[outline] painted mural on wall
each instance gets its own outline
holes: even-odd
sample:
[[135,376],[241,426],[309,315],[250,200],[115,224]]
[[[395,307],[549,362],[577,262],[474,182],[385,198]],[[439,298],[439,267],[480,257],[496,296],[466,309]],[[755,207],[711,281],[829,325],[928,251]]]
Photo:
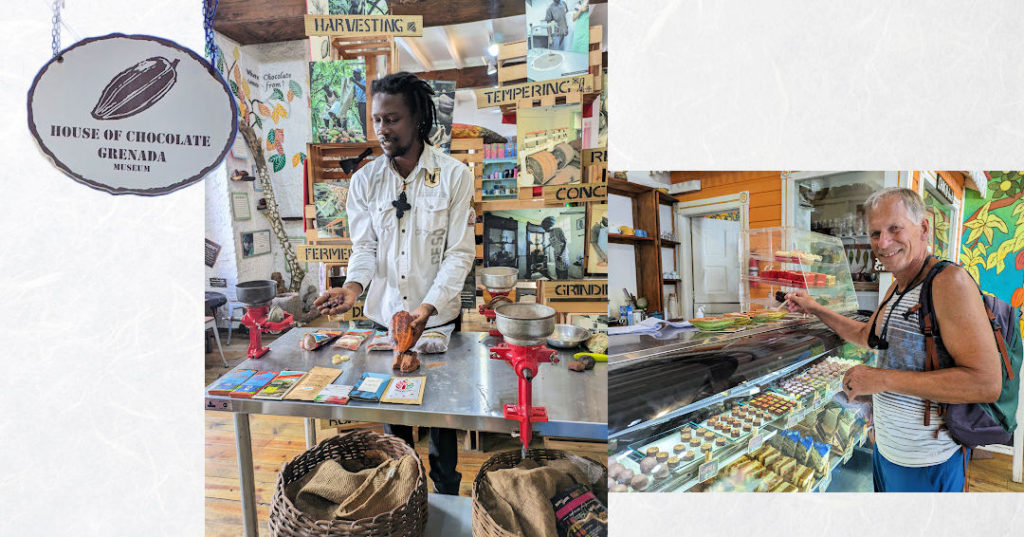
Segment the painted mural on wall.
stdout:
[[1024,201],[1024,171],[992,171],[986,173],[988,177],[987,197],[983,199],[975,192],[968,190],[965,194],[965,215],[960,257],[960,262],[985,291],[1011,303],[1014,307],[1019,308],[1024,304]]
[[[237,44],[232,44],[230,57],[226,55],[218,44],[217,63],[216,68],[225,78],[237,101],[239,117],[238,125],[239,133],[244,140],[251,162],[257,166],[254,187],[258,184],[262,191],[262,197],[256,206],[257,210],[267,221],[284,257],[285,269],[290,275],[289,290],[297,293],[306,274],[305,268],[299,264],[280,213],[271,174],[282,171],[287,160],[284,151],[284,130],[276,126],[289,114],[290,103],[301,97],[294,92],[301,87],[289,85],[287,93],[279,88],[275,88],[266,95],[262,94],[260,88],[264,83],[256,66],[241,66],[241,53]],[[292,158],[295,167],[305,159],[305,155],[298,151]],[[264,150],[264,139],[268,146]]]
[[365,65],[364,60],[310,61],[310,103],[313,143],[336,143],[365,142],[366,108]]

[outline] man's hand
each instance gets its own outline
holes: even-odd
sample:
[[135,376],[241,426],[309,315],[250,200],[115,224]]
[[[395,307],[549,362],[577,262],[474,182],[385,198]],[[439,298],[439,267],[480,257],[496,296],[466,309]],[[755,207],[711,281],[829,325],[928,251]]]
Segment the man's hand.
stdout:
[[416,330],[420,330],[424,329],[429,317],[436,313],[436,309],[432,304],[424,303],[409,313],[413,316],[412,327]]
[[343,287],[330,289],[314,302],[314,307],[317,307],[321,314],[332,315],[343,313],[350,310],[355,304],[362,291],[361,285],[354,283],[346,283]]
[[789,302],[787,306],[790,313],[803,313],[816,314],[823,307],[818,302],[805,291],[801,290],[797,290],[787,294],[786,298]]
[[857,365],[846,371],[842,383],[842,388],[848,399],[852,401],[855,397],[871,395],[879,392],[886,391],[884,380],[885,372],[879,369],[863,365]]

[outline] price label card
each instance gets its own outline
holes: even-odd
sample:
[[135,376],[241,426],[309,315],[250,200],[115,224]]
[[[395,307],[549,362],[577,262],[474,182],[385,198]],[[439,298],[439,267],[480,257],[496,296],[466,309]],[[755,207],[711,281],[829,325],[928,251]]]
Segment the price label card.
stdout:
[[748,448],[747,452],[750,453],[755,451],[759,449],[763,444],[763,436],[760,432],[751,436],[748,444]]
[[205,410],[218,411],[232,411],[231,401],[230,399],[220,399],[206,398],[204,406]]
[[831,481],[831,472],[824,476],[820,484],[819,488],[819,492],[825,492],[830,485]]
[[718,461],[712,461],[702,464],[699,468],[699,473],[698,482],[702,483],[711,479],[717,475],[718,471]]
[[852,457],[853,453],[853,449],[851,447],[844,456],[842,461],[844,465],[849,462],[849,461]]
[[789,416],[786,422],[786,428],[788,429],[794,427],[798,423],[799,423],[802,418],[801,412],[795,412]]

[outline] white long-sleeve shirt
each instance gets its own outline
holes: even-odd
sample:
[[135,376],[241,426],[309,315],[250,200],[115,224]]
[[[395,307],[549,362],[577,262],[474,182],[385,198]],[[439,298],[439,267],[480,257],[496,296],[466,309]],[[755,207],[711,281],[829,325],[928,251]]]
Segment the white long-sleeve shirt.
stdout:
[[[359,170],[352,179],[346,205],[353,245],[346,280],[358,282],[368,291],[364,309],[366,317],[387,327],[393,315],[402,310],[411,311],[424,303],[432,304],[438,312],[427,320],[427,328],[447,323],[458,317],[461,306],[461,291],[475,257],[473,194],[473,176],[466,165],[426,144],[420,159],[408,178],[404,180],[384,156],[377,158]],[[392,202],[397,200],[405,180],[407,201],[413,207],[399,220]]]

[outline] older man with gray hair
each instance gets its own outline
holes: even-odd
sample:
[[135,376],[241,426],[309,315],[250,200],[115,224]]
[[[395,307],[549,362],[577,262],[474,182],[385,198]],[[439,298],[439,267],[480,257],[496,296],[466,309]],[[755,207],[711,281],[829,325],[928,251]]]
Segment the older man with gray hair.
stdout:
[[[931,231],[922,199],[913,189],[889,188],[872,194],[865,202],[872,250],[895,278],[882,303],[867,322],[859,322],[820,305],[803,290],[788,294],[790,311],[813,313],[848,342],[879,350],[877,367],[857,365],[846,372],[842,388],[850,400],[859,396],[872,396],[875,434],[873,461],[875,490],[879,492],[955,492],[964,490],[966,464],[970,453],[949,436],[936,404],[927,406],[925,401],[948,403],[969,403],[994,402],[999,396],[1002,382],[999,356],[983,303],[974,282],[964,269],[955,266],[937,273],[931,288],[936,318],[940,326],[949,327],[939,352],[939,361],[953,366],[925,372],[925,340],[913,308],[919,301],[921,284],[930,268],[939,260],[931,255],[927,242]],[[924,412],[930,412],[929,425],[924,425]]]

